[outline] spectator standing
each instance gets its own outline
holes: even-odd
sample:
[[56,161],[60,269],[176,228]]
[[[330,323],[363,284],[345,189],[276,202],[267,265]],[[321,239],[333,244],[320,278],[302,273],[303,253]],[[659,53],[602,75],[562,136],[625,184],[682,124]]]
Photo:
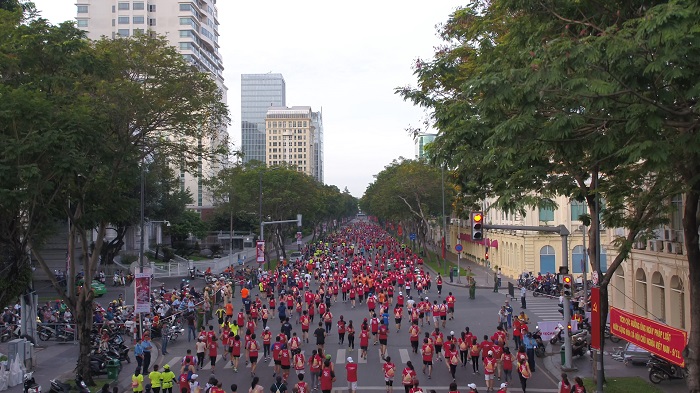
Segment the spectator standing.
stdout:
[[143,350],[143,365],[142,369],[147,370],[149,369],[151,360],[151,351],[153,347],[148,334],[144,334],[143,339],[141,343]]
[[357,374],[358,366],[353,360],[351,356],[347,358],[346,368],[348,387],[349,393],[357,393],[357,386],[358,376]]

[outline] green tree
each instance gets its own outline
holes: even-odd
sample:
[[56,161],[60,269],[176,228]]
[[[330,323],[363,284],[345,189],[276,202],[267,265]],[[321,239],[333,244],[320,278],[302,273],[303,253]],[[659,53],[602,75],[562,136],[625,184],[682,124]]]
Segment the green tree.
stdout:
[[[503,0],[484,4],[476,2],[455,12],[440,31],[448,44],[438,49],[432,62],[417,62],[418,88],[403,88],[398,90],[404,97],[431,110],[435,126],[442,132],[434,144],[436,162],[444,161],[456,169],[457,181],[466,195],[498,197],[496,206],[506,211],[521,210],[523,206],[538,206],[557,194],[587,202],[592,217],[590,249],[595,250],[598,240],[597,195],[607,201],[602,217],[609,227],[626,227],[629,234],[616,240],[619,252],[601,280],[602,310],[607,313],[607,286],[615,270],[627,257],[634,241],[651,236],[649,231],[665,221],[665,201],[684,187],[676,181],[675,168],[667,164],[670,150],[658,150],[655,144],[661,131],[668,131],[670,112],[659,117],[656,100],[647,98],[649,85],[662,92],[675,75],[649,74],[657,54],[645,41],[659,42],[674,41],[664,52],[670,58],[684,54],[684,40],[698,34],[691,15],[697,15],[697,5],[689,2],[667,2],[648,9],[642,2],[615,2],[602,7],[596,2],[548,2],[536,3]],[[680,146],[690,146],[692,141],[668,135],[664,140],[681,141]],[[681,66],[684,79],[692,72]],[[689,95],[687,89],[679,88],[679,94]],[[599,270],[595,255],[591,255],[594,266]]]
[[[41,268],[49,275],[58,294],[72,310],[76,318],[80,352],[76,370],[91,384],[89,358],[94,293],[89,285],[79,291],[66,292],[57,283],[38,248],[53,220],[67,217],[71,223],[69,247],[70,263],[68,276],[74,278],[78,264],[85,273],[85,282],[91,282],[101,253],[108,223],[125,221],[133,212],[133,197],[128,194],[134,177],[138,178],[140,162],[149,162],[157,151],[187,169],[196,169],[199,159],[211,158],[217,152],[198,141],[219,139],[218,133],[227,120],[227,109],[221,102],[221,93],[209,76],[197,71],[163,38],[140,37],[92,42],[84,39],[84,33],[68,22],[55,27],[44,20],[30,18],[22,23],[0,10],[0,66],[3,121],[0,126],[3,152],[0,191],[3,201],[1,219],[3,228],[13,228],[19,235],[5,237],[14,250],[30,250]],[[88,237],[94,229],[97,234],[93,241]]]
[[[376,180],[370,184],[360,202],[363,211],[382,218],[403,223],[405,227],[417,234],[418,248],[426,244],[428,231],[431,221],[442,215],[442,197],[443,189],[441,171],[438,167],[431,165],[424,161],[401,159],[394,161],[376,176]],[[445,190],[445,196],[448,201],[452,199],[452,191],[446,183]]]

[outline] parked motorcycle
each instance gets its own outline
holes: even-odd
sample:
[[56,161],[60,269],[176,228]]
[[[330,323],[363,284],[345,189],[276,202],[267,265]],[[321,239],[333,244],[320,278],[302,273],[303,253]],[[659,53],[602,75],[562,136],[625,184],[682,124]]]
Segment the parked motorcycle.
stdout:
[[39,325],[37,328],[37,332],[40,340],[43,341],[47,341],[51,339],[52,337],[56,337],[57,335],[56,330],[48,326],[44,325]]
[[49,393],[68,393],[71,391],[72,387],[70,384],[61,382],[55,379],[50,381],[51,387]]
[[621,338],[612,334],[610,329],[610,325],[606,325],[605,328],[604,332],[604,336],[606,339],[610,339],[613,343],[618,343],[621,339]]
[[189,268],[188,271],[190,280],[194,280],[196,277],[196,275],[195,268]]
[[76,387],[79,393],[90,393],[90,391],[87,385],[80,374],[77,374],[75,379]]
[[556,287],[552,286],[548,287],[541,283],[533,290],[533,297],[537,297],[541,295],[544,296],[556,296]]
[[532,338],[536,340],[535,354],[536,356],[541,358],[545,356],[545,352],[546,346],[542,339],[541,334],[541,329],[537,326],[536,325],[535,330],[532,334]]
[[583,330],[576,333],[572,335],[572,356],[585,356],[588,351],[589,351],[590,347],[590,336],[587,331]]
[[24,393],[41,393],[41,386],[36,383],[34,378],[33,376],[33,372],[29,372],[25,374],[24,373],[23,381]]
[[661,358],[654,355],[651,355],[647,365],[649,372],[649,380],[656,385],[665,380],[681,379],[685,379],[688,374],[687,368],[675,365]]
[[73,341],[75,338],[75,329],[70,326],[71,325],[65,324],[61,324],[57,326],[56,333],[57,338],[63,341]]
[[559,342],[560,343],[564,343],[564,333],[565,329],[563,325],[559,322],[558,324],[554,331],[554,334],[550,340],[550,344],[554,345],[555,344]]

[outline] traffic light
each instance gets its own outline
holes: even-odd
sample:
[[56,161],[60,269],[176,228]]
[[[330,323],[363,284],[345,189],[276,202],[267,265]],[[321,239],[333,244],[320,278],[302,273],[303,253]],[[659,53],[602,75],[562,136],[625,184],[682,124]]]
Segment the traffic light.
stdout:
[[568,298],[571,298],[573,293],[573,276],[569,274],[565,274],[567,275],[562,275],[563,289],[563,295]]
[[486,247],[485,250],[485,260],[488,260],[489,258],[489,247]]
[[471,212],[472,238],[474,240],[483,240],[483,212]]

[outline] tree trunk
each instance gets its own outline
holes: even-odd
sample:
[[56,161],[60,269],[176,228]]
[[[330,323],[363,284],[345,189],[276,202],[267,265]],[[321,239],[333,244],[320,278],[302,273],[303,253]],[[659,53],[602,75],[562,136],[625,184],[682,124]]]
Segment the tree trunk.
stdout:
[[77,299],[77,303],[75,308],[76,334],[79,344],[80,355],[78,358],[76,373],[82,376],[88,386],[95,386],[90,370],[90,362],[91,340],[90,338],[93,325],[93,307],[94,293],[87,282]]
[[687,346],[683,354],[685,359],[688,370],[687,385],[690,393],[700,393],[700,291],[697,284],[700,283],[700,252],[698,234],[698,206],[700,195],[700,184],[696,183],[694,187],[686,193],[686,198],[683,217],[684,238],[685,242],[689,271],[689,282],[685,287],[689,289],[690,307],[691,330],[688,335],[689,339]]

